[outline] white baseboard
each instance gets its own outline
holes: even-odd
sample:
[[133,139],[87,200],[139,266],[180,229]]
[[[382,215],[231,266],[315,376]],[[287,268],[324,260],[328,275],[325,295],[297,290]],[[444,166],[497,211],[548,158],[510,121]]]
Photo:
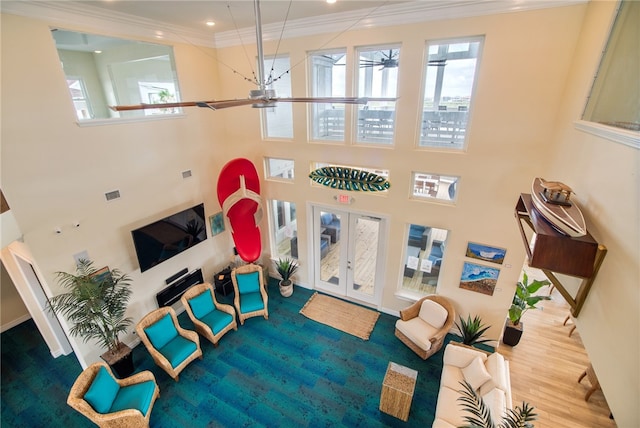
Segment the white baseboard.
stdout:
[[9,322],[1,326],[0,327],[0,333],[2,333],[26,321],[32,318],[29,314],[27,314],[23,316]]

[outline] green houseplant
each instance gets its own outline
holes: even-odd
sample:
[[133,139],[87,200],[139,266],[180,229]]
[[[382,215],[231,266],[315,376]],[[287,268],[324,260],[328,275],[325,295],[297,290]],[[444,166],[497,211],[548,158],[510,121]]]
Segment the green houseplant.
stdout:
[[535,426],[530,422],[536,420],[538,415],[534,412],[535,408],[528,403],[523,401],[522,406],[517,406],[513,409],[508,409],[503,416],[502,421],[499,425],[496,425],[492,418],[489,410],[483,400],[468,382],[462,380],[461,384],[464,386],[464,390],[457,391],[462,394],[458,399],[462,404],[463,409],[471,415],[463,417],[467,423],[462,428],[532,428]]
[[130,287],[131,279],[125,274],[116,269],[110,271],[106,268],[100,269],[94,269],[92,261],[83,259],[78,262],[75,274],[63,272],[56,272],[59,284],[69,291],[53,297],[49,300],[49,309],[62,315],[74,325],[69,329],[72,336],[82,337],[85,343],[92,339],[108,351],[101,356],[120,376],[128,376],[133,372],[132,351],[128,346],[119,340],[119,335],[125,333],[132,324],[132,317],[124,317],[132,291]]
[[518,344],[522,335],[523,329],[523,325],[521,319],[525,312],[531,309],[536,309],[536,304],[543,300],[550,300],[549,296],[534,295],[541,287],[550,285],[549,280],[533,280],[530,284],[526,272],[523,272],[522,281],[518,282],[516,286],[516,290],[508,314],[508,319],[506,323],[502,342],[513,347]]
[[459,316],[459,324],[457,321],[455,325],[458,330],[459,334],[458,336],[464,345],[472,346],[475,344],[485,343],[491,341],[491,339],[484,339],[482,338],[484,334],[490,327],[482,324],[481,319],[477,314],[472,320],[470,314],[469,314],[466,320]]
[[279,286],[280,292],[283,297],[288,297],[292,295],[293,291],[293,283],[291,279],[292,275],[298,270],[299,266],[295,260],[290,258],[286,258],[282,259],[279,259],[275,264],[276,269],[281,279]]

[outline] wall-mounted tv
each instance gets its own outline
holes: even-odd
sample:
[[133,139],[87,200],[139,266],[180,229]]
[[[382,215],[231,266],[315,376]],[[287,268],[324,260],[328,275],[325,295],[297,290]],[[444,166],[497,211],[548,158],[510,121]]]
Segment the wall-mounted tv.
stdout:
[[195,206],[172,215],[140,228],[132,231],[132,235],[141,272],[145,271],[203,241],[207,238],[204,208],[204,203]]

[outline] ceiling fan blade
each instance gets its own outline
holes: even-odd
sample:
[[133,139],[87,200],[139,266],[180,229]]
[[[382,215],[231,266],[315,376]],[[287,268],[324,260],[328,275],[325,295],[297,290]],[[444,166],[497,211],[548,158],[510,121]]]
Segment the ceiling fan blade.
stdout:
[[[127,105],[113,106],[109,106],[110,109],[116,111],[124,111],[139,110],[148,109],[167,108],[190,107],[197,106],[197,102],[175,102],[173,103],[168,103],[146,104],[144,103],[136,105]],[[216,102],[214,101],[207,101],[207,103],[212,102]]]
[[358,97],[322,97],[304,98],[296,97],[294,98],[276,98],[272,99],[273,101],[284,102],[294,102],[317,103],[329,103],[352,104],[366,104],[370,101],[396,101],[398,98],[380,98]]
[[219,101],[203,102],[197,102],[196,104],[198,107],[209,108],[213,110],[217,110],[227,108],[254,104],[265,103],[270,102],[265,99],[257,99],[245,98],[247,99],[223,100]]

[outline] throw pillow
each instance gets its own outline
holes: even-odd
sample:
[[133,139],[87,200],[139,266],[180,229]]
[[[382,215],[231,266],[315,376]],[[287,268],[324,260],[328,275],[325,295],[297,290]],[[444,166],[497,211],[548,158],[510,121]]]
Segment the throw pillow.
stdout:
[[89,388],[83,397],[93,408],[96,412],[103,414],[108,413],[120,388],[119,384],[113,378],[103,366],[101,366]]
[[193,298],[189,300],[189,305],[193,313],[196,318],[200,319],[215,309],[211,292],[208,288],[204,292]]
[[426,299],[422,302],[420,311],[418,316],[423,320],[435,328],[438,329],[442,328],[446,321],[448,316],[447,310],[439,304],[434,301],[429,299]]
[[157,349],[161,349],[169,342],[179,334],[173,322],[172,316],[168,313],[153,324],[145,328],[144,330],[152,344]]
[[487,371],[483,362],[480,357],[475,357],[469,365],[462,369],[463,376],[466,381],[471,385],[474,390],[478,390],[484,383],[491,379],[491,375]]
[[506,392],[510,389],[507,374],[507,366],[503,356],[496,352],[488,357],[484,365],[491,376],[491,380],[485,383],[481,388],[480,393],[483,395],[491,390],[491,389],[496,388]]
[[259,272],[255,271],[250,273],[241,274],[237,274],[236,277],[238,288],[240,294],[255,292],[258,292],[260,287],[259,280]]
[[497,426],[503,421],[503,417],[506,413],[506,396],[505,392],[497,388],[493,388],[492,390],[481,396],[483,400],[488,408],[490,412],[492,419]]

